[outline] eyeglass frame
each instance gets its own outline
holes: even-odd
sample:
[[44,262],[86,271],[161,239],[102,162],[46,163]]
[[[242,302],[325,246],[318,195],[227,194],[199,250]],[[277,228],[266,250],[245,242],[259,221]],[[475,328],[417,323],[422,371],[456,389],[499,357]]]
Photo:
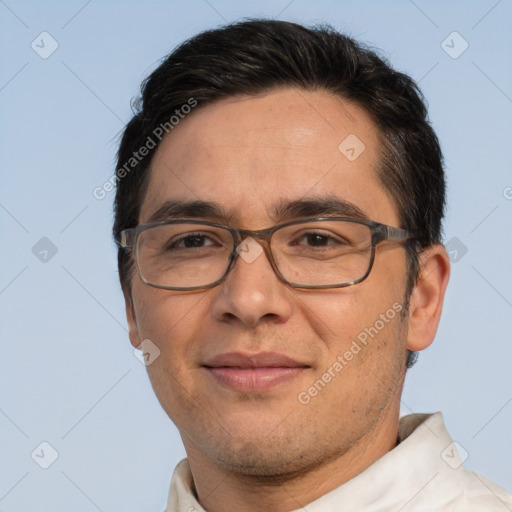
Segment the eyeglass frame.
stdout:
[[[374,265],[376,244],[384,241],[405,242],[415,238],[413,234],[404,229],[384,224],[371,220],[348,217],[313,217],[293,220],[264,229],[255,231],[251,230],[236,228],[222,224],[203,220],[179,218],[141,224],[135,227],[122,230],[116,234],[116,242],[119,247],[133,252],[135,263],[140,277],[144,284],[155,288],[178,291],[191,291],[212,288],[222,283],[232,269],[239,255],[237,248],[248,237],[264,242],[262,247],[273,270],[277,276],[282,282],[295,288],[308,289],[324,289],[341,288],[354,285],[364,281],[369,275]],[[339,221],[350,222],[365,225],[370,228],[371,238],[371,254],[367,271],[361,278],[341,284],[327,285],[302,285],[286,280],[279,270],[273,256],[270,244],[272,235],[280,229],[297,224],[322,221]],[[222,277],[210,284],[201,286],[189,287],[175,287],[147,282],[142,274],[138,259],[138,240],[141,233],[152,228],[171,224],[190,224],[205,225],[225,229],[231,233],[234,244],[229,258],[227,267]]]

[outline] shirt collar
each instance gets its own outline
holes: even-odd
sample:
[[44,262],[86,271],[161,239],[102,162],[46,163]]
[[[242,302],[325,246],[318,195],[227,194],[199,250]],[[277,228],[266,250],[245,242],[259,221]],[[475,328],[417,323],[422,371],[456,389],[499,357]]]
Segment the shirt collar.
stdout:
[[[437,500],[451,499],[445,494],[461,488],[460,480],[463,476],[462,462],[455,446],[445,427],[442,413],[432,414],[411,414],[400,419],[397,446],[375,462],[358,475],[327,494],[307,505],[307,512],[332,512],[361,510],[380,512],[386,511],[411,510],[410,505],[422,502],[433,504]],[[199,512],[205,512],[197,500],[192,475],[186,458],[178,464],[173,475],[166,512],[195,510]],[[442,489],[442,497],[437,497]],[[299,508],[294,512],[305,511]]]

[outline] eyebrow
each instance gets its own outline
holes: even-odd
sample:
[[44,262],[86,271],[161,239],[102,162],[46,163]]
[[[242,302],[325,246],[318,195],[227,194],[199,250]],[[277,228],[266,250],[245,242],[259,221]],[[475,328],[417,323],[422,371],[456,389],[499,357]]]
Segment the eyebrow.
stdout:
[[155,222],[169,220],[177,218],[185,218],[208,219],[219,221],[227,221],[230,217],[224,209],[219,203],[199,200],[190,201],[178,200],[167,200],[149,217],[148,222]]
[[[274,222],[279,222],[311,217],[334,216],[368,220],[368,216],[356,205],[335,195],[325,195],[299,199],[291,201],[283,200],[272,207],[269,213]],[[216,202],[199,200],[188,201],[172,199],[165,202],[149,217],[148,222],[156,222],[181,218],[210,220],[228,224],[234,215],[229,214],[222,205]]]
[[292,201],[283,201],[273,207],[272,212],[272,217],[277,221],[292,220],[303,217],[311,217],[334,216],[345,217],[368,220],[368,216],[364,213],[362,209],[350,202],[335,195],[324,195]]

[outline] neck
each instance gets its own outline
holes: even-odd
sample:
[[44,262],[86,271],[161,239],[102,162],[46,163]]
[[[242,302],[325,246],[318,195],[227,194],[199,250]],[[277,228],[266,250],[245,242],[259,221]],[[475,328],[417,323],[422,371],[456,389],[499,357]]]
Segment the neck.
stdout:
[[376,423],[373,428],[348,450],[342,454],[333,456],[330,460],[321,461],[313,467],[307,468],[299,473],[278,476],[256,477],[233,472],[217,464],[195,448],[193,444],[185,442],[188,457],[199,501],[208,512],[230,512],[234,510],[241,512],[287,512],[302,508],[340,486],[357,475],[396,446],[399,420],[399,407],[392,406]]

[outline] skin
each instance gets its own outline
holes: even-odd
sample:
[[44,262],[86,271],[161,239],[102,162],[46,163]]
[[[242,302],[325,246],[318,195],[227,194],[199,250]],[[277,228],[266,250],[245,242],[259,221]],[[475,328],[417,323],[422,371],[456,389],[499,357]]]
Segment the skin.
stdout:
[[[224,282],[214,288],[192,292],[162,290],[145,285],[135,273],[126,309],[133,347],[150,338],[162,353],[147,369],[152,385],[165,411],[178,427],[186,449],[200,503],[208,512],[241,511],[290,511],[304,506],[354,477],[396,445],[399,417],[399,402],[405,374],[406,349],[423,350],[434,340],[449,274],[449,261],[443,246],[432,246],[421,255],[421,273],[406,315],[397,315],[306,405],[299,402],[298,393],[306,391],[345,353],[361,331],[371,326],[396,303],[404,304],[406,269],[405,251],[398,243],[379,244],[372,272],[366,280],[354,286],[328,290],[306,290],[290,287],[278,279],[264,254],[249,264],[240,258]],[[254,230],[266,228],[284,220],[272,218],[272,207],[279,202],[333,195],[355,204],[372,220],[400,227],[396,207],[377,177],[379,133],[364,109],[325,92],[284,89],[253,97],[234,97],[197,109],[185,118],[162,142],[152,162],[149,187],[138,220],[143,224],[168,199],[217,201],[230,214],[224,224]],[[308,367],[295,378],[262,392],[242,393],[222,386],[201,366],[208,357],[231,351],[250,353],[269,351],[285,354]],[[348,134],[355,134],[365,145],[364,153],[351,162],[337,148]]]

